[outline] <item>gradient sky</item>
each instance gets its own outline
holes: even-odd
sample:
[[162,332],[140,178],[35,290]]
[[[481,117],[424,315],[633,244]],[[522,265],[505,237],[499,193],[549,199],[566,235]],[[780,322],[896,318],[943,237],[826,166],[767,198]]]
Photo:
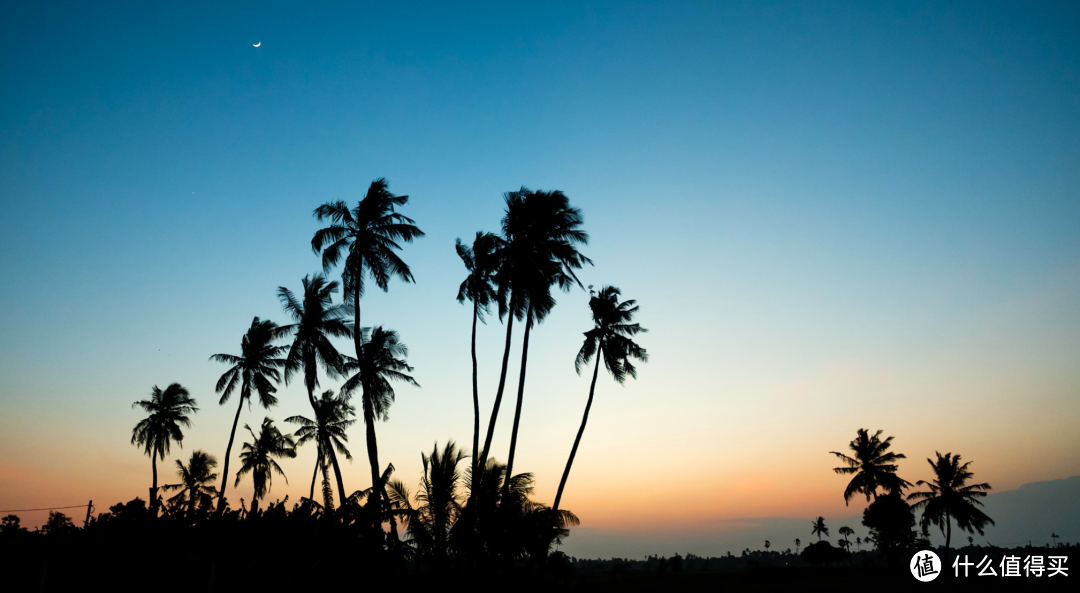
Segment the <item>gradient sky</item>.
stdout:
[[[470,310],[453,300],[464,271],[453,240],[499,229],[503,192],[521,187],[562,190],[583,213],[594,267],[581,272],[584,284],[613,284],[638,302],[650,362],[623,388],[604,376],[563,502],[590,528],[622,530],[695,529],[750,517],[848,517],[866,505],[844,506],[835,457],[862,427],[894,435],[903,478],[932,479],[926,460],[937,451],[959,453],[996,491],[1080,474],[1080,8],[1076,3],[524,3],[293,6],[267,2],[196,7],[155,3],[37,2],[8,5],[0,25],[0,482],[0,509],[116,502],[147,494],[150,460],[128,441],[140,414],[130,404],[175,381],[187,386],[201,408],[183,442],[160,467],[163,484],[172,481],[173,461],[199,448],[222,457],[235,407],[219,407],[213,384],[226,367],[206,360],[214,352],[235,353],[253,315],[286,323],[274,293],[322,266],[310,249],[314,207],[329,200],[357,201],[374,178],[386,177],[426,236],[401,251],[417,280],[365,295],[363,320],[399,330],[422,389],[400,386],[388,423],[378,424],[380,456],[410,486],[420,478],[420,453],[449,438],[471,447]],[[536,499],[551,504],[588,392],[588,378],[575,375],[572,362],[590,322],[587,291],[573,290],[533,334],[516,469],[536,473]],[[494,321],[479,334],[482,409],[493,402],[503,331]],[[314,448],[283,464],[291,484],[275,477],[270,498],[306,495]],[[244,411],[241,424],[311,412],[295,383],[281,391],[277,409]],[[362,428],[350,432],[354,463],[344,465],[347,491],[368,487]],[[513,411],[501,413],[493,454],[505,460]],[[521,342],[515,340],[510,374],[516,378]],[[251,498],[250,480],[231,496]]]

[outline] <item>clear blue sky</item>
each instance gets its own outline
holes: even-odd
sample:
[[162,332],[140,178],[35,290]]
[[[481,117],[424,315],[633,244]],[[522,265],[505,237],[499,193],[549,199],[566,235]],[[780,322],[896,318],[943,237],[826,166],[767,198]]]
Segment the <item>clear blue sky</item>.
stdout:
[[[144,494],[149,465],[127,441],[137,416],[130,403],[175,380],[190,388],[202,409],[184,446],[222,454],[232,413],[217,406],[212,384],[225,368],[205,361],[214,352],[234,352],[253,315],[284,321],[274,291],[320,268],[310,249],[313,207],[330,200],[356,201],[374,178],[386,177],[426,236],[402,251],[418,282],[365,296],[365,319],[400,330],[423,389],[401,388],[389,423],[380,425],[380,449],[408,484],[419,475],[419,452],[451,436],[467,447],[472,423],[467,350],[469,311],[452,300],[465,271],[453,251],[454,238],[499,228],[504,190],[561,189],[583,210],[595,267],[582,274],[586,284],[615,284],[641,304],[642,342],[653,357],[638,380],[621,389],[605,378],[565,500],[589,526],[614,527],[634,520],[632,507],[667,499],[648,464],[667,464],[676,475],[704,474],[708,492],[692,495],[686,513],[712,517],[847,515],[827,451],[842,449],[860,427],[885,429],[908,455],[908,479],[930,479],[923,459],[946,449],[976,460],[976,476],[1003,487],[1080,473],[1080,164],[1080,5],[1074,2],[548,3],[320,5],[29,2],[8,5],[0,25],[0,392],[0,500],[29,503],[60,494],[40,484],[64,482],[78,502],[103,489],[102,499]],[[571,364],[589,320],[585,292],[562,295],[552,316],[535,334],[518,467],[537,472],[539,498],[550,503],[588,389]],[[482,401],[489,406],[494,390],[502,334],[495,323],[482,336]],[[366,487],[363,441],[357,428],[349,489]],[[637,493],[621,507],[599,502],[610,479]],[[304,411],[300,390],[290,387],[274,419]],[[806,480],[805,507],[792,501],[781,472]],[[116,479],[104,487],[78,455],[94,455]],[[510,416],[504,407],[497,447],[506,447]],[[295,463],[297,476],[308,473],[310,450]],[[655,521],[689,520],[670,509]],[[255,426],[264,414],[258,409],[243,418]]]

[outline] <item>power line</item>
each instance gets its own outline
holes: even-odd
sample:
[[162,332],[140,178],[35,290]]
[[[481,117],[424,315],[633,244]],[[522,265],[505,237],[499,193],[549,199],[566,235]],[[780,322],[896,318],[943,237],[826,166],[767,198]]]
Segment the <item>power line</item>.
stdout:
[[72,506],[53,507],[34,509],[5,510],[0,510],[0,513],[19,512],[41,511],[46,510],[68,509],[73,508],[83,508],[88,505],[74,505]]

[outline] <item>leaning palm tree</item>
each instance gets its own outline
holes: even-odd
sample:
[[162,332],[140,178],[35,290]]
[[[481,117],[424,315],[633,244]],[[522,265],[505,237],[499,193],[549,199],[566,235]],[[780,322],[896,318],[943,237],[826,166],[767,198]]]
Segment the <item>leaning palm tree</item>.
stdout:
[[[286,383],[298,372],[302,372],[310,404],[316,415],[318,406],[314,393],[319,384],[318,371],[320,366],[329,374],[343,374],[345,360],[330,340],[331,337],[352,337],[352,332],[346,318],[347,310],[344,304],[332,305],[332,296],[337,290],[338,285],[336,281],[327,282],[323,274],[317,273],[312,276],[305,276],[302,281],[303,301],[298,301],[291,291],[279,286],[278,296],[286,313],[293,319],[294,323],[280,329],[293,334],[293,342],[288,348],[285,366],[285,377]],[[341,473],[337,473],[337,482],[340,500],[346,497]]]
[[219,475],[212,470],[217,466],[217,460],[211,455],[200,450],[195,450],[192,455],[186,467],[180,460],[176,460],[177,474],[180,480],[179,484],[166,485],[161,488],[167,491],[180,490],[177,494],[168,501],[172,504],[178,506],[186,504],[189,520],[194,519],[197,505],[208,509],[212,503],[212,499],[218,493],[212,485]]
[[629,300],[619,303],[620,290],[616,287],[606,286],[598,293],[593,293],[589,303],[595,327],[585,334],[585,339],[575,361],[575,369],[579,375],[595,354],[596,361],[588,399],[581,424],[570,453],[552,508],[558,511],[563,491],[586,426],[593,399],[601,359],[606,369],[619,384],[624,384],[626,377],[636,378],[637,370],[629,359],[633,358],[645,362],[649,361],[646,350],[638,346],[631,338],[641,332],[647,331],[638,324],[630,322],[638,309],[634,300]]
[[473,302],[473,316],[471,338],[472,378],[474,413],[472,460],[474,468],[479,461],[479,443],[480,411],[479,406],[476,346],[477,321],[484,322],[484,314],[488,312],[490,306],[496,299],[493,277],[498,265],[502,241],[497,235],[477,231],[472,247],[465,246],[460,239],[456,240],[455,248],[469,273],[465,280],[460,284],[457,300],[462,303],[467,299]]
[[858,429],[856,438],[850,442],[849,447],[854,453],[856,457],[850,457],[838,452],[830,452],[849,466],[834,468],[837,474],[855,474],[846,488],[844,494],[845,504],[849,503],[851,498],[857,493],[863,493],[869,503],[872,495],[876,500],[878,487],[887,492],[897,491],[912,485],[895,474],[898,468],[895,461],[906,458],[903,454],[888,452],[894,437],[890,436],[883,441],[879,438],[883,431],[879,430],[871,437],[866,429]]
[[267,410],[277,403],[275,383],[281,380],[280,368],[284,366],[286,360],[280,357],[285,350],[285,346],[274,346],[272,342],[284,336],[284,331],[273,322],[255,317],[241,342],[241,355],[217,354],[211,356],[210,360],[233,365],[220,377],[215,390],[222,394],[218,404],[223,406],[240,383],[239,401],[226,451],[217,506],[219,512],[224,511],[224,499],[228,481],[231,453],[240,414],[244,403],[250,404],[253,390],[258,394],[260,404]]
[[373,501],[386,500],[387,496],[380,475],[375,424],[377,420],[387,421],[389,408],[394,401],[395,393],[389,381],[400,381],[419,387],[418,383],[407,373],[413,369],[405,362],[408,352],[407,346],[399,340],[398,334],[392,330],[385,330],[381,327],[365,328],[357,332],[361,337],[363,345],[360,351],[362,357],[359,361],[351,360],[345,368],[356,372],[342,385],[341,392],[348,398],[359,389],[361,393],[363,418],[366,430],[366,441],[373,487],[383,489],[379,496],[370,496],[368,504]]
[[[566,292],[574,284],[582,286],[573,271],[592,261],[577,251],[575,244],[587,244],[588,234],[579,228],[582,222],[580,210],[569,205],[568,198],[560,191],[531,191],[523,187],[520,191],[506,193],[506,211],[502,224],[504,238],[507,243],[502,265],[495,278],[499,289],[500,314],[504,309],[510,314],[525,322],[525,326],[516,405],[507,464],[507,475],[512,475],[523,400],[530,333],[533,325],[543,321],[556,302],[550,294],[550,287],[556,284]],[[504,482],[504,493],[509,487],[509,482]]]
[[272,485],[272,472],[276,472],[288,482],[287,478],[274,458],[296,458],[295,444],[291,436],[282,434],[268,416],[263,422],[257,436],[246,423],[245,427],[253,437],[253,441],[249,443],[245,442],[240,453],[241,467],[236,476],[234,487],[238,486],[242,477],[248,473],[252,473],[254,492],[252,502],[252,509],[256,508],[258,500],[268,493]]
[[818,536],[820,542],[822,535],[827,536],[829,535],[829,530],[826,526],[823,517],[819,517],[816,521],[812,522],[812,534]]
[[[297,447],[312,441],[317,444],[316,466],[312,481],[309,499],[313,500],[315,479],[320,470],[326,476],[328,463],[332,465],[340,483],[341,472],[335,451],[345,456],[347,460],[352,461],[351,454],[345,445],[348,439],[345,431],[354,423],[355,409],[344,396],[335,396],[334,391],[326,390],[316,402],[315,421],[299,415],[286,418],[286,422],[302,425],[294,434],[298,439],[296,443]],[[332,506],[332,498],[324,491],[324,506],[328,511]]]
[[195,400],[191,398],[188,390],[177,383],[172,383],[164,391],[153,385],[150,399],[133,402],[132,407],[137,406],[150,415],[137,423],[133,430],[131,444],[144,447],[144,452],[152,458],[153,481],[149,491],[151,513],[156,515],[158,495],[156,460],[159,456],[163,461],[170,450],[170,443],[174,440],[182,448],[183,434],[180,427],[191,427],[191,422],[187,415],[198,411]]
[[931,482],[919,480],[916,484],[920,486],[925,485],[929,487],[929,491],[911,493],[907,500],[916,500],[912,508],[923,508],[921,526],[924,534],[928,533],[928,528],[931,523],[940,528],[946,539],[945,546],[948,551],[951,540],[951,524],[954,519],[960,529],[973,533],[977,530],[980,535],[984,535],[984,528],[987,523],[994,526],[994,521],[976,507],[983,505],[979,499],[986,496],[986,490],[992,489],[988,483],[965,485],[974,475],[967,469],[971,462],[960,465],[960,456],[948,453],[944,456],[936,452],[937,462],[926,459],[935,472],[936,478]]

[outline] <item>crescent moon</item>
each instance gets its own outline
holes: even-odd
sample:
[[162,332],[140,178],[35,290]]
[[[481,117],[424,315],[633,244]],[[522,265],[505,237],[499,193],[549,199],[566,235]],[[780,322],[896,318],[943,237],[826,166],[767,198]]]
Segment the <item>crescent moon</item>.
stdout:
[[260,47],[261,45],[261,41],[253,45],[253,47]]

